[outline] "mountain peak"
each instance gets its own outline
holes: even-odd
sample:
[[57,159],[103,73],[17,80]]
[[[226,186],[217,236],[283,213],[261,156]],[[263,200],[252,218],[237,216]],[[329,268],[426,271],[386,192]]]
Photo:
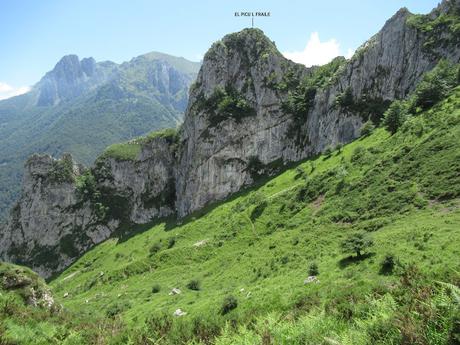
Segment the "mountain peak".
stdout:
[[257,28],[246,28],[241,31],[229,34],[225,36],[221,40],[214,43],[205,55],[205,59],[212,59],[221,53],[218,52],[222,47],[228,54],[245,54],[249,53],[254,57],[265,54],[274,54],[278,55],[280,54],[275,45],[264,33],[263,31]]
[[91,57],[80,60],[78,56],[74,54],[70,54],[62,57],[51,71],[44,76],[36,86],[39,91],[39,96],[37,105],[42,106],[52,106],[69,99],[75,98],[87,90],[104,82],[109,78],[110,72],[110,68],[99,67],[95,60]]

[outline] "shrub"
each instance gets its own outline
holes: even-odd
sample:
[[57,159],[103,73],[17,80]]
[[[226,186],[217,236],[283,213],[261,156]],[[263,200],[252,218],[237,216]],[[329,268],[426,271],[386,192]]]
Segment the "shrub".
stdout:
[[330,157],[333,151],[333,150],[331,146],[329,146],[325,149],[324,154],[326,157]]
[[107,317],[112,318],[113,318],[124,311],[130,308],[130,304],[127,302],[122,303],[118,302],[111,305],[107,308],[106,313]]
[[350,161],[353,163],[362,162],[364,161],[368,153],[367,149],[366,148],[361,146],[357,146],[353,151],[350,157]]
[[199,281],[194,279],[187,283],[187,285],[186,285],[188,289],[196,291],[200,290],[200,283]]
[[230,295],[226,297],[225,298],[223,302],[222,305],[220,312],[222,316],[237,308],[238,304],[237,300],[234,296]]
[[73,160],[70,154],[63,154],[62,158],[53,162],[52,169],[49,171],[48,176],[52,182],[57,183],[70,183],[74,182]]
[[286,265],[289,261],[289,257],[287,256],[283,256],[280,260],[281,264]]
[[384,117],[383,122],[384,126],[391,134],[395,134],[405,121],[407,117],[407,108],[403,101],[395,100],[390,106],[388,110],[384,113]]
[[149,250],[150,254],[153,255],[160,251],[161,249],[161,245],[160,243],[156,243],[152,245]]
[[343,144],[341,143],[339,143],[335,148],[336,152],[337,150],[337,155],[342,152],[343,148]]
[[84,173],[76,178],[76,185],[78,197],[83,201],[87,200],[91,200],[93,201],[99,199],[100,193],[97,188],[96,180],[94,176],[89,169],[84,172]]
[[210,127],[215,127],[222,121],[229,118],[232,118],[239,123],[244,117],[253,116],[257,116],[256,111],[247,100],[244,95],[228,84],[225,88],[217,88],[211,96],[207,100],[203,96],[199,97],[196,103],[197,109],[199,111],[206,111],[209,115]]
[[313,104],[316,93],[316,88],[308,85],[308,84],[303,82],[294,90],[288,94],[286,101],[282,103],[282,108],[285,112],[294,116],[296,123],[306,119],[306,117]]
[[375,127],[375,126],[371,120],[367,120],[369,121],[365,122],[361,128],[361,136],[366,137],[370,135],[374,131]]
[[448,344],[451,345],[460,345],[460,310],[457,310],[454,315],[450,332],[449,333],[449,337]]
[[396,260],[394,256],[390,254],[387,254],[384,258],[381,263],[380,273],[383,274],[391,274],[396,264]]
[[342,93],[338,94],[335,101],[337,105],[341,107],[342,109],[349,110],[353,107],[354,103],[354,99],[353,94],[351,87],[347,87]]
[[373,245],[373,241],[365,236],[362,232],[349,235],[346,239],[344,239],[341,244],[342,252],[345,254],[353,254],[355,253],[358,258],[362,257],[363,253]]
[[169,249],[173,247],[174,247],[174,246],[176,242],[176,241],[175,237],[172,237],[168,239],[168,244],[167,248]]
[[457,78],[457,69],[453,67],[450,63],[442,59],[437,66],[431,71],[425,74],[424,77],[417,87],[415,93],[415,105],[422,108],[423,110],[428,109],[447,96],[452,88],[458,83]]
[[161,288],[159,284],[156,284],[152,286],[152,293],[154,294],[160,292]]
[[311,276],[315,276],[319,275],[319,269],[317,263],[313,262],[309,265],[308,272],[308,274]]

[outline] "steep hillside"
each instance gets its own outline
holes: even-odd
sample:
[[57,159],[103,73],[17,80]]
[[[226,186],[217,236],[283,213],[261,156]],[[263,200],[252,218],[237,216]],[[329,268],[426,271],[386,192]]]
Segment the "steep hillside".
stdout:
[[0,264],[0,339],[2,344],[188,344],[399,344],[457,344],[460,335],[459,288],[460,209],[459,168],[460,92],[459,87],[441,103],[410,118],[392,135],[384,129],[368,130],[365,136],[348,145],[296,165],[273,179],[263,179],[253,188],[240,193],[224,203],[194,214],[181,221],[164,221],[132,237],[109,240],[95,248],[51,282],[51,290],[31,270],[8,264]]
[[132,138],[146,133],[152,130],[176,126],[182,119],[188,99],[188,88],[198,72],[199,64],[165,54],[155,52],[140,56],[120,65],[110,62],[96,62],[91,58],[79,60],[75,55],[66,56],[34,86],[33,90],[27,94],[0,102],[0,219],[18,197],[24,162],[31,153],[47,153],[57,157],[64,152],[70,152],[82,163],[91,164],[107,145]]
[[[368,128],[379,124],[385,111],[393,101],[412,95],[420,81],[423,87],[417,91],[409,112],[415,114],[443,98],[458,83],[457,64],[460,58],[460,48],[457,34],[460,21],[460,1],[444,1],[438,8],[425,16],[413,15],[404,9],[399,11],[349,61],[339,58],[324,66],[307,69],[284,58],[269,39],[259,29],[247,29],[228,35],[214,44],[206,54],[195,84],[191,87],[190,98],[183,124],[177,132],[169,130],[111,146],[97,159],[95,165],[89,169],[82,168],[69,156],[56,160],[48,156],[34,156],[27,161],[22,196],[12,212],[8,224],[0,234],[0,258],[27,265],[46,277],[63,269],[96,244],[112,236],[128,235],[140,227],[168,216],[182,217],[226,198],[255,183],[260,176],[269,176],[281,171],[288,165],[351,141],[359,136],[365,122]],[[137,80],[144,90],[150,84],[138,76],[140,67],[133,67],[120,81]],[[153,57],[146,56],[131,62],[132,67],[141,65]],[[402,105],[396,101],[390,113],[394,115]],[[433,30],[444,39],[433,42]]]
[[459,312],[455,300],[459,295],[460,194],[460,88],[456,87],[450,96],[430,109],[413,114],[392,136],[384,127],[374,130],[352,143],[294,166],[273,179],[261,179],[255,187],[241,192],[225,202],[195,213],[184,219],[159,222],[148,230],[127,238],[113,238],[97,246],[51,282],[53,290],[69,312],[124,323],[111,343],[134,343],[183,344],[187,343],[246,344],[454,344],[459,335]]

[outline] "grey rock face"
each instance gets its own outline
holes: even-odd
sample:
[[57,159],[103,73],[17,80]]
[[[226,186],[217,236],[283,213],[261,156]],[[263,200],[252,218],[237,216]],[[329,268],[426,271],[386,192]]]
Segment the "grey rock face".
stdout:
[[[306,115],[306,121],[299,124],[301,134],[307,140],[299,146],[289,129],[294,117],[286,115],[281,105],[287,94],[270,88],[264,82],[273,74],[278,82],[291,63],[273,49],[257,51],[258,47],[270,45],[269,41],[254,29],[227,36],[209,51],[197,79],[197,87],[191,92],[189,105],[185,118],[182,137],[183,149],[178,170],[177,189],[177,204],[179,216],[183,216],[202,207],[207,203],[224,198],[254,181],[248,170],[250,160],[255,158],[264,165],[283,164],[305,158],[341,143],[346,143],[358,137],[364,116],[355,110],[345,109],[336,106],[336,96],[350,88],[355,102],[387,104],[397,98],[402,98],[413,90],[424,73],[432,69],[442,57],[455,62],[459,61],[460,50],[458,45],[437,48],[434,52],[427,52],[424,48],[425,39],[421,33],[406,23],[410,13],[405,9],[401,9],[387,22],[381,31],[362,46],[340,73],[337,81],[328,87],[317,90],[312,107]],[[209,98],[216,87],[231,85],[257,110],[254,116],[244,117],[240,122],[230,117],[222,120],[217,126],[210,126],[211,113],[207,110],[197,111],[195,105],[203,98]],[[303,75],[315,72],[311,69],[304,68]],[[245,88],[252,81],[253,87]]]
[[[227,36],[213,45],[206,55],[196,82],[192,87],[184,122],[177,139],[160,135],[142,142],[141,150],[135,159],[123,159],[107,156],[100,157],[92,171],[97,193],[86,199],[79,194],[76,181],[85,173],[67,156],[60,161],[70,162],[71,178],[57,174],[60,182],[56,182],[56,161],[47,156],[35,156],[27,163],[22,196],[0,238],[0,258],[27,264],[45,276],[64,268],[87,249],[115,233],[122,234],[136,224],[144,224],[156,219],[175,214],[181,217],[234,193],[255,181],[260,174],[271,174],[284,165],[314,155],[338,144],[349,142],[358,137],[363,122],[377,113],[394,99],[403,97],[413,91],[423,74],[432,69],[442,57],[458,63],[460,56],[459,43],[426,48],[427,34],[408,24],[409,11],[402,9],[391,18],[380,31],[360,48],[351,60],[337,59],[339,67],[332,79],[315,88],[308,111],[299,115],[286,110],[286,101],[292,89],[286,76],[292,75],[298,79],[317,76],[318,67],[306,68],[284,58],[259,29],[248,29]],[[150,84],[173,95],[182,81],[164,64],[143,81],[147,89]],[[460,3],[456,1],[444,3],[429,16],[444,13]],[[348,93],[355,107],[347,107],[336,100]]]
[[102,65],[98,65],[93,58],[86,58],[80,61],[77,55],[66,55],[56,65],[54,69],[46,74],[42,79],[35,87],[39,92],[37,103],[38,106],[51,106],[59,104],[60,102],[75,98],[86,92],[99,86],[106,82],[113,77],[113,73],[116,67],[115,63]]
[[[80,169],[68,155],[61,160],[56,160],[46,155],[34,155],[26,162],[22,196],[20,200],[13,210],[6,228],[2,233],[0,239],[1,256],[5,260],[27,265],[43,276],[47,277],[72,263],[75,256],[95,244],[107,238],[114,229],[110,229],[106,226],[97,226],[98,221],[96,216],[88,203],[81,204],[77,195],[76,184],[72,180],[80,175]],[[62,168],[57,165],[64,161],[69,162],[72,168],[70,178],[65,180],[59,178],[54,174]]]
[[106,239],[115,232],[121,235],[123,231],[135,224],[145,224],[156,218],[168,216],[174,213],[174,147],[164,138],[155,138],[144,144],[137,160],[124,161],[101,157],[91,173],[95,178],[95,190],[102,195],[97,197],[83,195],[78,186],[86,169],[76,164],[68,153],[58,161],[47,155],[34,155],[26,163],[21,199],[13,210],[8,223],[0,234],[0,257],[4,260],[27,265],[44,277],[48,277],[70,265],[77,257],[96,244]]
[[175,172],[174,167],[174,148],[166,138],[156,138],[143,145],[140,153],[136,160],[129,160],[121,161],[114,158],[103,158],[98,160],[94,172],[98,181],[98,186],[104,196],[111,198],[117,198],[123,205],[113,219],[119,219],[132,224],[145,224],[155,218],[165,217],[174,213],[175,188],[174,179]]

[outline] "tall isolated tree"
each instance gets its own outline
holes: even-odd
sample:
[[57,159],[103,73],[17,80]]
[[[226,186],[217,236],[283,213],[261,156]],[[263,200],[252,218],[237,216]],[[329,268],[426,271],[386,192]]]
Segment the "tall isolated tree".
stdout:
[[385,112],[384,116],[383,123],[385,127],[393,136],[405,121],[407,117],[407,108],[403,101],[396,100],[390,105],[389,109]]
[[345,254],[356,254],[357,257],[360,258],[362,257],[363,253],[373,245],[373,241],[369,238],[368,238],[362,233],[355,233],[350,235],[342,241],[341,246],[342,252]]

